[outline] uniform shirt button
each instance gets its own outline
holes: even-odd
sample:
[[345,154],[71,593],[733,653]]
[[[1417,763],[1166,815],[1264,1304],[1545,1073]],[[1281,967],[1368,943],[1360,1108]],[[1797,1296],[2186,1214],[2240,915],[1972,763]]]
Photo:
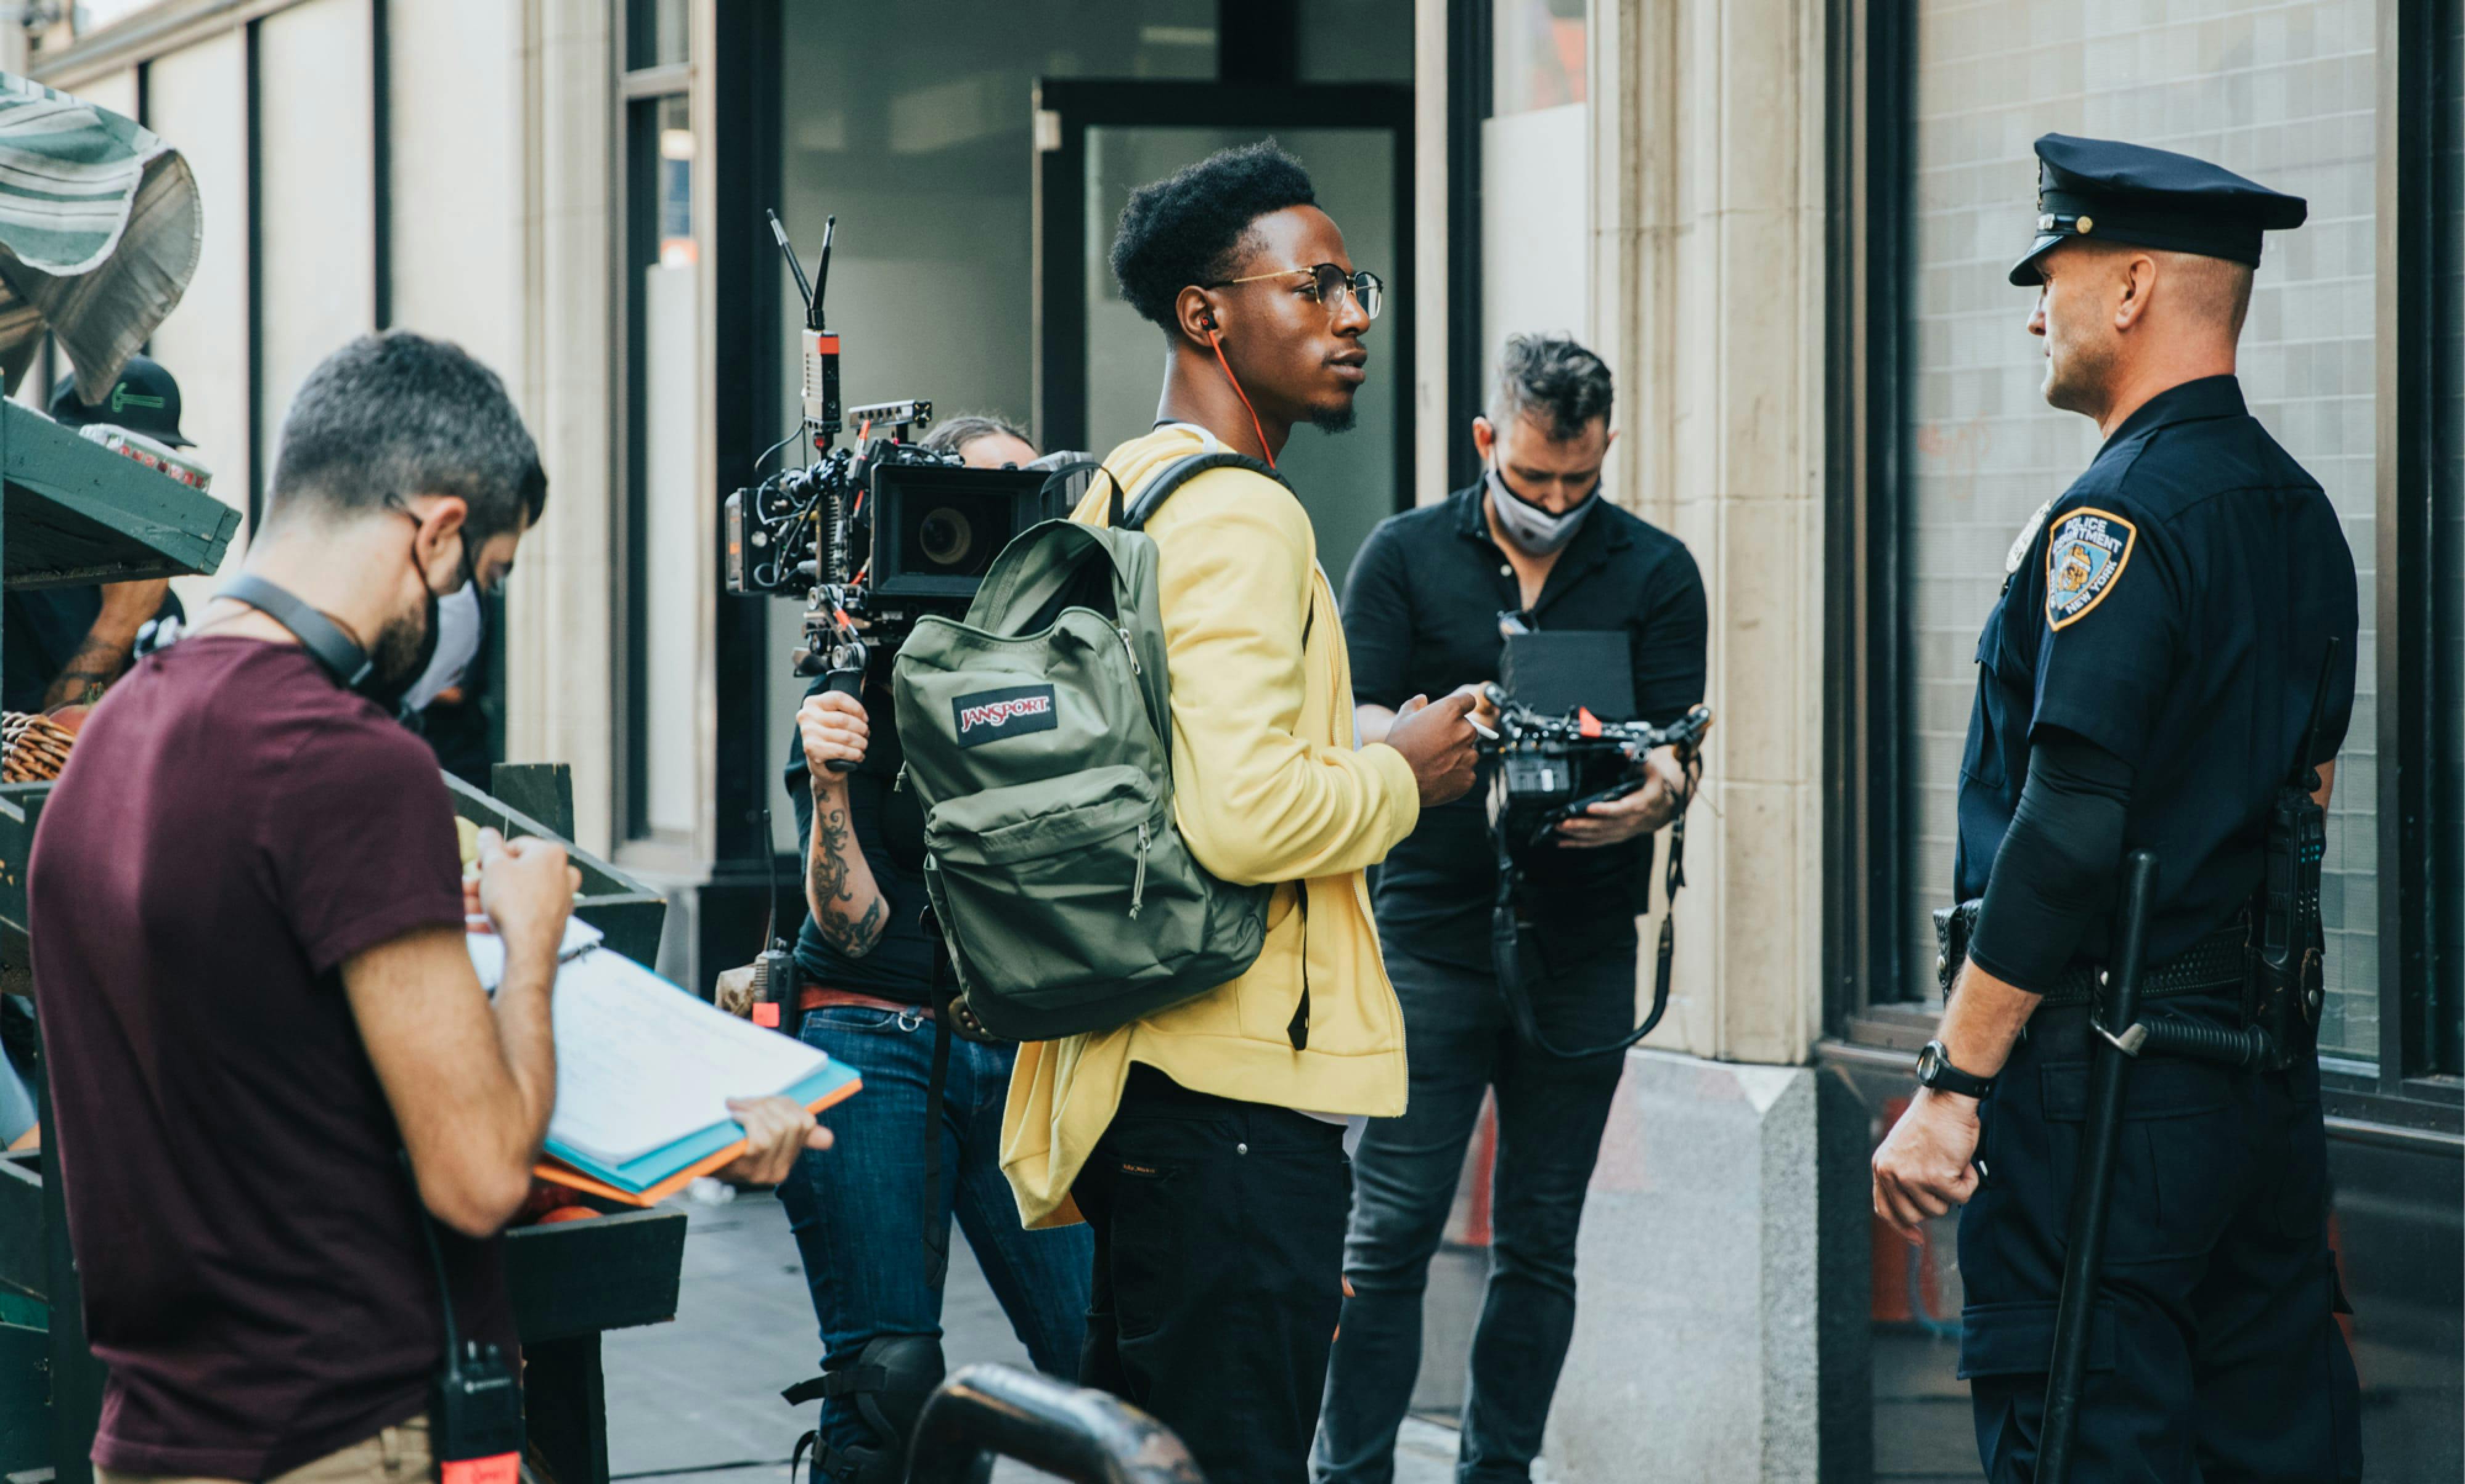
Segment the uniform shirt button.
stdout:
[[1511,565],[1502,563],[1499,568],[1499,575],[1505,577],[1513,575]]
[[1247,1142],[1240,1142],[1236,1144],[1236,1154],[1246,1156],[1248,1149]]

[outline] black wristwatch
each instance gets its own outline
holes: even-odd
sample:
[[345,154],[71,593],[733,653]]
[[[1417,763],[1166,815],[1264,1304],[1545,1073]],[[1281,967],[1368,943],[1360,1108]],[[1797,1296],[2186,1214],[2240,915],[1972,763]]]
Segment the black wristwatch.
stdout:
[[1990,1093],[1994,1085],[1994,1078],[1977,1076],[1960,1070],[1950,1062],[1946,1049],[1940,1040],[1930,1040],[1920,1052],[1916,1064],[1916,1079],[1922,1087],[1982,1099]]

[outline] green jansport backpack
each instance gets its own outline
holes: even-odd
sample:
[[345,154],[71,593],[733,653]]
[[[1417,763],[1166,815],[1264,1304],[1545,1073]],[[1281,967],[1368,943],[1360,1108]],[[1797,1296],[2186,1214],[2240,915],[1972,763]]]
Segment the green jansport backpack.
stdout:
[[1261,952],[1271,888],[1230,885],[1195,861],[1174,824],[1166,636],[1160,613],[1156,545],[1140,528],[1179,485],[1208,469],[1235,465],[1276,477],[1266,464],[1222,452],[1187,456],[1159,472],[1125,511],[1116,487],[1109,528],[1053,520],[1020,534],[995,559],[962,622],[932,615],[920,620],[896,659],[892,688],[905,761],[901,786],[915,790],[925,816],[925,884],[965,1007],[992,1035],[1039,1041],[1116,1028],[1239,978]]

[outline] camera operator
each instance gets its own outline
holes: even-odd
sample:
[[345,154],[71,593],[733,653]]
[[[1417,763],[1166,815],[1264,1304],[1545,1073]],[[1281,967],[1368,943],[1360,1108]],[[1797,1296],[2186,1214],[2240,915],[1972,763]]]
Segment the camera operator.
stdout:
[[[547,489],[533,444],[498,378],[455,346],[395,331],[352,342],[312,371],[286,416],[260,529],[241,577],[182,642],[143,658],[95,708],[40,818],[29,878],[33,963],[72,1251],[83,1280],[86,1334],[110,1372],[91,1458],[105,1484],[157,1475],[253,1480],[311,1469],[321,1484],[391,1484],[430,1473],[429,1390],[444,1361],[443,1301],[467,1338],[513,1351],[513,1323],[493,1236],[523,1202],[556,1094],[548,993],[577,876],[557,845],[482,834],[476,901],[466,899],[450,796],[427,749],[393,722],[393,701],[416,676],[442,594],[502,581]],[[790,1098],[732,1103],[753,1141],[736,1174],[776,1180],[816,1128]],[[467,954],[464,919],[476,909],[504,940],[505,975],[492,1005]],[[439,1223],[450,1296],[441,1300],[422,1225]]]
[[[801,980],[801,1039],[861,1074],[865,1092],[826,1115],[844,1143],[831,1158],[805,1158],[777,1190],[795,1234],[821,1333],[826,1375],[848,1378],[847,1388],[823,1400],[814,1478],[898,1479],[916,1411],[940,1377],[943,1290],[916,1229],[927,1177],[917,1130],[938,1121],[947,1175],[934,1194],[933,1230],[945,1235],[953,1214],[1020,1340],[1041,1371],[1075,1375],[1085,1332],[1092,1251],[1084,1227],[1026,1230],[1000,1170],[1000,1126],[1015,1048],[953,1037],[941,1107],[927,1104],[935,1043],[932,935],[923,922],[923,817],[915,793],[896,786],[902,760],[884,654],[871,666],[862,700],[815,682],[800,709],[785,778],[808,854],[807,915],[794,948]],[[998,468],[1037,456],[1014,424],[970,415],[937,424],[925,446],[955,451],[970,467]],[[867,1412],[888,1420],[898,1434],[883,1436]]]
[[924,449],[957,454],[968,467],[987,469],[1029,466],[1038,455],[1024,428],[1007,419],[985,413],[966,413],[937,422],[921,443]]
[[[1458,1476],[1464,1481],[1526,1479],[1573,1328],[1577,1225],[1623,1057],[1553,1058],[1515,1034],[1493,964],[1490,914],[1499,869],[1478,793],[1431,812],[1383,866],[1375,912],[1408,1030],[1410,1099],[1402,1118],[1372,1119],[1355,1154],[1356,1195],[1344,1269],[1350,1285],[1312,1462],[1320,1484],[1389,1479],[1395,1439],[1418,1373],[1426,1268],[1442,1235],[1484,1092],[1494,1089],[1499,1126],[1489,1288],[1473,1346]],[[1626,635],[1636,713],[1654,723],[1674,720],[1703,698],[1707,615],[1699,575],[1683,544],[1599,496],[1600,472],[1611,441],[1611,377],[1603,362],[1568,339],[1515,336],[1505,343],[1486,415],[1472,428],[1487,475],[1444,502],[1388,519],[1372,533],[1350,571],[1343,612],[1365,742],[1385,736],[1405,698],[1477,689],[1501,673],[1501,611],[1538,631],[1610,631]],[[1646,786],[1566,823],[1527,862],[1523,960],[1536,1016],[1551,1040],[1585,1045],[1612,1042],[1631,1028],[1637,982],[1635,918],[1645,904],[1654,831],[1674,817],[1683,782],[1670,749],[1648,754]]]

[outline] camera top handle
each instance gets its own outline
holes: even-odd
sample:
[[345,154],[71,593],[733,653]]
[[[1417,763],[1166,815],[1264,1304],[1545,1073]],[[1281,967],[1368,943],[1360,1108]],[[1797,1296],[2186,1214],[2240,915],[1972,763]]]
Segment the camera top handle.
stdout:
[[[1541,1030],[1522,966],[1516,898],[1522,881],[1522,868],[1503,832],[1497,833],[1499,885],[1493,908],[1492,961],[1518,1036],[1550,1056],[1571,1060],[1623,1052],[1655,1030],[1667,1008],[1674,959],[1674,901],[1683,883],[1685,815],[1694,792],[1700,740],[1713,719],[1709,707],[1699,704],[1665,728],[1640,722],[1606,723],[1582,711],[1571,717],[1547,717],[1510,702],[1499,688],[1491,685],[1486,694],[1499,709],[1499,736],[1481,749],[1490,755],[1546,746],[1567,754],[1616,752],[1635,763],[1659,746],[1676,746],[1684,783],[1672,825],[1652,1006],[1642,1022],[1621,1038],[1599,1046],[1562,1048]],[[1598,803],[1632,794],[1646,781],[1637,777],[1570,803],[1545,816],[1530,843],[1540,845],[1564,822]]]

